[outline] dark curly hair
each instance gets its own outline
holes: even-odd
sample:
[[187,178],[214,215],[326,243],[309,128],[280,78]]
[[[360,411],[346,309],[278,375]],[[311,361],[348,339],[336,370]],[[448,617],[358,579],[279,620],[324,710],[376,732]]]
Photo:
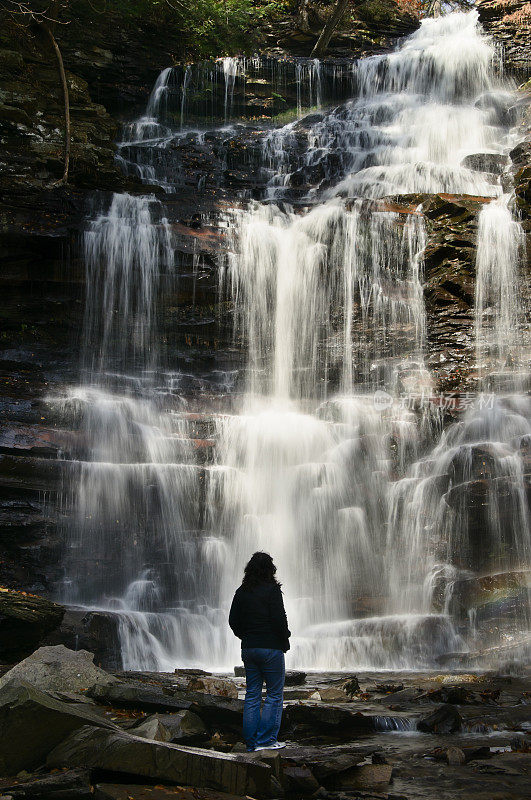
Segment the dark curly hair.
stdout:
[[280,585],[275,576],[277,569],[271,556],[267,553],[258,551],[254,553],[244,569],[244,577],[242,583],[243,588],[248,589],[264,583],[273,583],[280,587]]

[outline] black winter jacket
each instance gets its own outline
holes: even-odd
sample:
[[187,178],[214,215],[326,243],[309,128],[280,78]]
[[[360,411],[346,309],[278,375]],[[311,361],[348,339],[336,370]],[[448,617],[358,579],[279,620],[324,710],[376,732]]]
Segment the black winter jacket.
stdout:
[[289,630],[280,587],[272,583],[264,583],[246,590],[242,585],[237,589],[230,608],[229,624],[235,635],[242,640],[242,648],[256,648],[277,649],[285,652],[290,649],[289,638],[291,634]]

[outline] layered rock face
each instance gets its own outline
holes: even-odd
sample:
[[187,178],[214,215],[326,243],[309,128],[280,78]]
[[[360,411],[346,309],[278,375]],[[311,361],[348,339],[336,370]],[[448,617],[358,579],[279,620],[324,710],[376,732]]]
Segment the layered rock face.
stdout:
[[499,3],[492,0],[482,0],[478,4],[479,18],[486,31],[494,37],[501,50],[501,56],[508,71],[521,81],[525,81],[529,76],[530,67],[529,60],[529,55],[531,48],[531,10],[528,3],[523,0],[503,0]]
[[[307,198],[326,191],[347,171],[342,141],[308,160],[315,129],[337,129],[349,115],[344,100],[361,89],[351,81],[351,63],[331,59],[318,73],[314,64],[279,64],[269,56],[256,67],[232,58],[206,67],[216,73],[213,82],[200,86],[191,68],[192,90],[185,96],[186,69],[173,71],[174,84],[165,84],[183,104],[157,116],[156,125],[179,127],[181,113],[190,124],[204,95],[216,100],[215,121],[236,116],[248,124],[226,131],[221,124],[204,135],[191,131],[175,137],[169,148],[153,148],[145,159],[138,157],[144,145],[134,126],[126,127],[115,163],[113,143],[119,122],[140,114],[166,53],[151,54],[148,65],[134,71],[129,40],[115,49],[114,33],[107,50],[92,45],[87,32],[76,56],[76,74],[71,74],[73,132],[72,186],[47,189],[62,169],[62,109],[55,69],[31,43],[20,54],[10,41],[4,52],[8,97],[3,98],[3,129],[11,173],[4,186],[2,241],[2,282],[5,287],[2,418],[6,422],[1,441],[0,481],[3,524],[0,533],[5,552],[0,575],[4,584],[46,594],[63,584],[64,527],[76,465],[90,462],[94,449],[80,411],[87,398],[73,397],[74,412],[46,399],[63,395],[63,385],[76,384],[88,280],[79,243],[88,223],[124,213],[109,193],[129,190],[140,227],[146,213],[158,231],[167,225],[173,242],[165,282],[158,286],[162,360],[168,374],[179,374],[178,387],[163,394],[162,407],[185,418],[187,444],[179,450],[179,459],[199,476],[199,491],[189,494],[183,523],[187,532],[202,531],[206,523],[206,470],[215,461],[215,446],[228,441],[215,413],[228,407],[227,393],[242,386],[246,350],[238,326],[234,337],[234,305],[228,295],[220,299],[220,269],[232,247],[231,234],[239,224],[238,209],[254,197],[263,199],[264,184],[286,209],[279,227],[288,226],[311,205]],[[433,394],[443,391],[467,392],[477,387],[474,344],[474,294],[478,217],[489,199],[477,191],[458,195],[420,190],[412,194],[389,192],[358,207],[344,196],[340,200],[364,222],[377,208],[390,215],[400,243],[419,235],[414,221],[422,217],[426,238],[422,289],[426,304],[426,356],[434,381]],[[477,452],[459,484],[451,499],[457,509],[465,501],[472,532],[470,550],[461,559],[458,542],[450,542],[452,562],[461,569],[484,566],[479,555],[482,517],[473,517],[488,504],[497,475],[486,474],[485,462],[498,465],[504,454]],[[59,639],[95,650],[110,664],[121,667],[116,617],[95,612],[68,611]],[[492,177],[510,168],[524,227],[528,229],[529,147],[525,141],[505,154],[469,154],[466,168]],[[490,602],[463,576],[453,600],[458,616]],[[383,359],[412,337],[411,326],[401,319],[398,342],[388,338],[374,358],[375,372],[384,371]],[[162,484],[156,470],[148,476],[154,518],[177,486]],[[280,151],[286,158],[283,187],[270,183],[264,163],[264,149],[274,161]],[[294,125],[285,140],[264,135],[263,120],[252,125],[253,116],[280,123],[284,114]],[[139,430],[154,419],[133,413],[134,450],[140,464],[150,460]],[[409,444],[393,429],[388,436],[396,477]],[[103,584],[107,567],[81,554],[87,581]],[[525,581],[511,575],[499,578],[516,604],[525,588]],[[506,128],[517,119],[518,110],[507,104],[497,109]],[[116,520],[115,557],[130,518]],[[374,433],[364,432],[361,452],[369,464]],[[447,601],[444,581],[433,590],[441,612]],[[406,387],[419,376],[409,367],[398,377]],[[330,385],[337,389],[341,379],[328,361]],[[171,586],[173,560],[165,560],[164,579]],[[361,340],[367,333],[355,318],[351,330]],[[350,598],[349,611],[363,607],[364,597]],[[487,620],[502,612],[496,607],[483,609]],[[202,414],[187,414],[199,396]],[[65,55],[73,54],[74,33],[69,34]],[[447,472],[428,476],[442,487]],[[363,44],[360,54],[389,43]],[[153,198],[142,204],[137,195],[153,191]],[[455,416],[451,409],[442,409],[445,423]],[[389,628],[384,635],[393,643],[398,634]],[[96,342],[102,332],[88,324]],[[332,113],[318,108],[338,104]],[[374,167],[368,158],[358,169]],[[373,597],[365,616],[376,609]],[[359,635],[375,634],[364,628]]]

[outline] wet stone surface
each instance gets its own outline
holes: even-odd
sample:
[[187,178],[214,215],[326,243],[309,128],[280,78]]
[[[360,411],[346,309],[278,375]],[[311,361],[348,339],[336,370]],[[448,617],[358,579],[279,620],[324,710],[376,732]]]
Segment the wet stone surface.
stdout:
[[[0,790],[13,797],[53,798],[59,789],[71,791],[71,798],[84,797],[87,791],[100,798],[188,797],[190,791],[203,800],[228,797],[225,793],[214,795],[200,768],[201,754],[232,753],[225,765],[256,762],[268,771],[236,771],[234,781],[254,781],[255,797],[364,798],[390,800],[439,797],[448,800],[465,796],[479,800],[520,800],[526,797],[531,763],[531,705],[529,701],[529,673],[521,669],[520,674],[468,673],[358,673],[359,691],[341,704],[315,700],[316,695],[352,682],[353,676],[309,673],[300,688],[308,696],[285,703],[283,738],[288,742],[285,750],[244,754],[240,730],[242,705],[232,711],[239,724],[227,715],[226,703],[239,703],[227,697],[206,694],[198,703],[198,692],[185,689],[190,679],[198,680],[186,670],[176,674],[142,673],[115,674],[115,697],[121,685],[128,694],[127,708],[115,706],[110,693],[91,691],[96,705],[74,686],[66,713],[84,715],[86,726],[68,736],[48,757],[49,763],[68,770],[50,774],[45,770],[0,778]],[[453,733],[421,732],[419,722],[435,714],[442,718],[449,711]],[[205,789],[178,788],[167,776],[185,768],[181,758],[196,759],[188,781]],[[70,723],[61,722],[65,693],[53,700],[48,712],[49,725],[63,725],[67,734]],[[357,727],[321,725],[319,719],[344,719],[346,714],[358,720]],[[225,675],[216,677],[218,685],[230,683],[243,696],[244,680]],[[98,757],[93,742],[107,740],[116,742],[105,758]],[[184,726],[201,746],[179,748]],[[316,711],[300,726],[293,709]],[[225,780],[210,761],[208,767],[219,790]],[[123,764],[120,780],[109,772],[113,758]],[[89,769],[82,771],[80,763],[91,750]],[[194,710],[175,713],[175,701]],[[152,716],[154,696],[159,696],[157,715]],[[145,687],[134,699],[131,686]],[[168,744],[173,729],[177,746]],[[154,753],[166,753],[164,765]],[[40,752],[46,754],[46,745],[39,741]],[[135,764],[132,750],[143,760]],[[30,769],[35,769],[39,761],[32,758]],[[41,692],[38,703],[48,702]],[[156,741],[150,741],[149,733],[155,732]]]

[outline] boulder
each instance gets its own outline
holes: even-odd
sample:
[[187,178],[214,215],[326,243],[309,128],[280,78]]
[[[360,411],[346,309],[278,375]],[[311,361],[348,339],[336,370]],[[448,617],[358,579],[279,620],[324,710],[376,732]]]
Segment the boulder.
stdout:
[[306,673],[302,671],[287,671],[285,677],[285,686],[290,687],[303,685],[306,680]]
[[[189,711],[181,711],[174,714],[157,714],[142,720],[134,725],[131,729],[131,733],[148,738],[176,743],[189,743],[202,740],[207,737],[207,731],[201,719],[195,714]],[[153,732],[157,735],[149,735]]]
[[461,748],[454,746],[452,746],[446,749],[446,757],[447,763],[451,766],[459,766],[465,763],[466,759],[465,754]]
[[328,687],[326,688],[319,689],[319,693],[321,701],[332,702],[347,702],[349,698],[345,691],[338,687]]
[[334,790],[340,786],[348,784],[348,775],[358,766],[359,762],[363,760],[363,756],[355,753],[342,753],[338,755],[330,755],[324,758],[318,754],[313,756],[311,760],[313,773],[319,782],[327,789]]
[[207,694],[225,697],[238,698],[238,689],[231,681],[213,677],[195,677],[190,680],[186,690],[193,691],[202,692]]
[[417,725],[418,730],[428,733],[439,734],[446,734],[458,732],[461,728],[462,723],[462,719],[456,707],[450,704],[440,706],[425,717],[420,719]]
[[289,765],[283,767],[282,776],[282,783],[288,792],[297,794],[310,795],[315,793],[319,788],[319,784],[309,767],[305,765],[300,766],[296,765]]
[[13,679],[0,688],[0,729],[2,733],[0,748],[0,775],[11,775],[23,770],[31,769],[41,765],[49,752],[67,736],[80,727],[92,726],[113,729],[117,727],[83,704],[65,702],[26,683]]
[[154,741],[169,742],[171,739],[171,734],[158,717],[154,715],[142,720],[131,728],[131,731],[134,735]]
[[0,587],[0,663],[12,663],[29,654],[37,647],[45,636],[60,625],[64,614],[63,607],[38,596]]
[[104,686],[115,682],[114,678],[104,671],[93,664],[94,655],[84,650],[72,651],[61,645],[46,647],[41,647],[6,673],[0,680],[0,688],[11,680],[23,681],[37,687],[42,691],[61,692],[82,692],[96,684]]
[[166,781],[214,789],[244,796],[267,797],[270,790],[270,768],[264,764],[245,757],[208,751],[161,742],[150,741],[123,731],[112,731],[86,726],[74,732],[50,752],[47,759],[48,766],[53,768],[74,767],[84,767],[147,778],[162,782]]

